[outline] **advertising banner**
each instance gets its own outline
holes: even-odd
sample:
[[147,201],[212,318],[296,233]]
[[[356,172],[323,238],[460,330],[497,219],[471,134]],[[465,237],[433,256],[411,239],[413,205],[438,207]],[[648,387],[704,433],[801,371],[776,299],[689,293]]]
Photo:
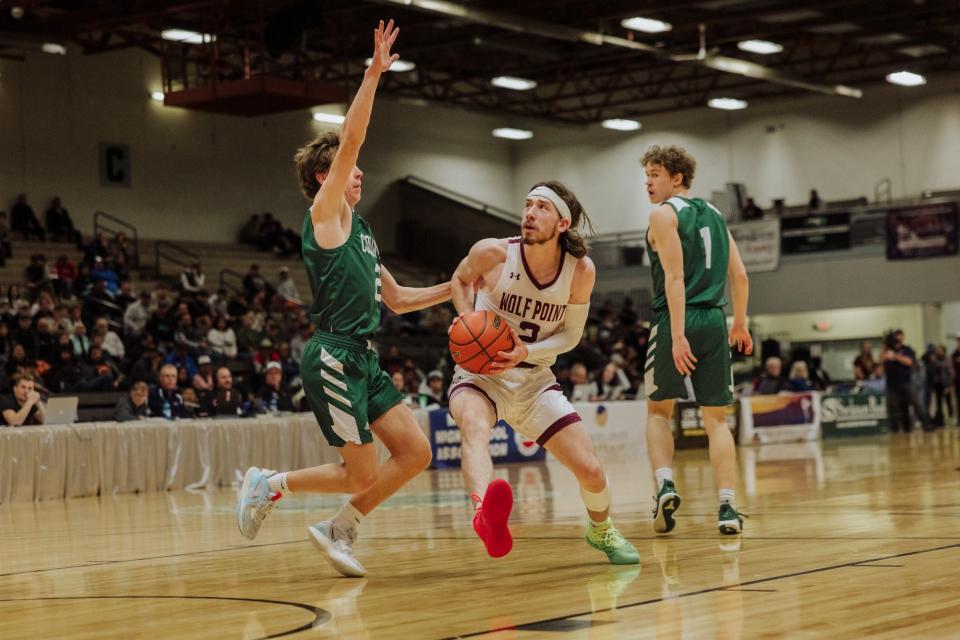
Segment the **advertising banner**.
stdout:
[[[698,448],[704,448],[708,446],[708,439],[699,405],[692,402],[678,401],[675,406],[674,420],[675,444],[677,449]],[[727,425],[734,438],[734,442],[738,442],[739,434],[739,406],[731,405],[726,408],[727,414]]]
[[847,395],[824,395],[821,402],[821,423],[824,437],[867,435],[874,435],[886,432],[888,424],[885,396],[881,394],[849,394]]
[[748,272],[757,272],[774,271],[778,268],[780,259],[780,219],[772,219],[733,224],[728,227],[736,243],[746,268]]
[[818,439],[820,423],[820,394],[815,392],[753,396],[741,399],[741,421],[740,444],[763,444],[777,442],[811,441]]
[[900,260],[958,255],[958,224],[960,220],[956,202],[921,206],[890,209],[887,215],[887,260]]
[[[461,436],[460,431],[446,409],[438,409],[429,412],[430,437],[434,468],[459,468],[461,457]],[[494,427],[490,444],[490,453],[494,464],[509,462],[540,461],[545,459],[546,451],[534,442],[529,440],[501,421]]]

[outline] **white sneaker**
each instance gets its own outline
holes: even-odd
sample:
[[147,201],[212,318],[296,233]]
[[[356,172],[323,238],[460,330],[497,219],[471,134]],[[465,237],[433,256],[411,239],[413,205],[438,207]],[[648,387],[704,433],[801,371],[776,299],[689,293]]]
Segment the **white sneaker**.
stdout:
[[344,576],[351,577],[362,577],[366,575],[366,570],[355,557],[352,545],[356,538],[356,529],[343,530],[334,526],[332,520],[327,520],[308,526],[308,531],[311,540],[316,548],[327,557],[333,567]]
[[251,540],[255,538],[264,519],[276,506],[282,494],[270,491],[267,478],[275,472],[254,467],[250,467],[245,473],[242,485],[238,494],[236,513],[238,527],[242,535]]

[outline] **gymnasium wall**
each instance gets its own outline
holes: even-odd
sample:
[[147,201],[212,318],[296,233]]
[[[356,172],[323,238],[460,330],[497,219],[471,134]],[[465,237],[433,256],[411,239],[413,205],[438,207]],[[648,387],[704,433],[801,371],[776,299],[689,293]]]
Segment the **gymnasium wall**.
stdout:
[[[0,59],[0,209],[8,209],[17,193],[25,191],[41,219],[51,196],[60,195],[81,230],[91,231],[93,212],[100,209],[134,222],[144,238],[233,241],[240,226],[252,212],[270,211],[299,230],[306,204],[293,177],[292,154],[299,145],[324,130],[306,111],[253,119],[205,114],[167,107],[148,99],[148,93],[161,87],[159,60],[136,50],[94,56],[29,54],[23,63]],[[429,109],[380,100],[375,107],[373,123],[358,163],[366,173],[360,210],[374,223],[382,249],[392,249],[395,196],[389,190],[395,181],[411,173],[501,207],[510,207],[512,150],[508,143],[489,136],[500,120],[446,109]],[[127,143],[132,149],[132,188],[100,186],[97,153],[99,142]]]

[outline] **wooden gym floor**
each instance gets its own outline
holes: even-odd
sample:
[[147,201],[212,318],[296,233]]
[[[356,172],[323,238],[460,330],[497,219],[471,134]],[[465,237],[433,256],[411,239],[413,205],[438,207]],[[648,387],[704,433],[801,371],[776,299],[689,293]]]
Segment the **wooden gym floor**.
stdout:
[[646,456],[615,448],[602,451],[614,493],[615,521],[641,551],[641,567],[613,567],[581,540],[584,520],[573,477],[557,463],[497,468],[514,486],[517,503],[512,521],[517,544],[507,559],[489,560],[474,537],[458,471],[427,471],[364,522],[356,549],[370,576],[359,580],[339,577],[306,540],[305,525],[334,511],[343,498],[295,495],[268,518],[256,542],[248,543],[235,531],[233,490],[114,496],[0,505],[0,638],[485,638],[943,638],[960,636],[960,428],[938,432],[739,449],[738,506],[749,515],[743,537],[720,536],[715,529],[715,494],[706,450],[679,451],[674,475],[684,500],[674,534],[655,538],[648,523],[653,488]]

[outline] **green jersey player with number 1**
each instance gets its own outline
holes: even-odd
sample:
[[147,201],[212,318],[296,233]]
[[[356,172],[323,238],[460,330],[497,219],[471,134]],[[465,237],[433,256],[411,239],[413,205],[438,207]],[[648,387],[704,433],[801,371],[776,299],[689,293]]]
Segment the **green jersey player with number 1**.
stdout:
[[[431,456],[430,444],[386,373],[381,370],[369,339],[379,325],[381,301],[398,314],[420,309],[450,300],[450,283],[418,289],[399,286],[381,262],[370,225],[353,211],[361,196],[361,171],[355,166],[369,121],[379,78],[399,56],[390,52],[399,30],[381,21],[375,32],[375,51],[362,83],[346,115],[341,132],[324,134],[299,150],[294,158],[301,189],[312,205],[303,223],[302,248],[312,294],[311,317],[317,331],[303,350],[301,371],[306,397],[329,444],[338,448],[343,462],[283,473],[252,467],[246,472],[237,503],[238,526],[245,537],[253,540],[265,518],[284,494],[294,492],[351,493],[352,497],[333,518],[308,527],[309,538],[342,575],[362,577],[366,572],[352,551],[362,517],[428,466]],[[390,458],[380,466],[372,440],[374,432],[390,452]]]
[[[733,535],[742,531],[742,518],[735,507],[735,444],[726,423],[726,408],[733,403],[730,347],[734,346],[750,355],[753,341],[745,325],[749,282],[739,252],[720,212],[710,203],[688,195],[697,164],[684,148],[653,146],[642,159],[650,201],[658,205],[651,214],[647,237],[654,285],[653,314],[647,356],[644,385],[648,401],[647,444],[657,483],[653,527],[657,533],[667,533],[675,527],[674,513],[681,503],[672,475],[673,435],[670,424],[676,398],[694,400],[700,405],[703,422],[709,438],[709,450],[720,499],[718,526],[721,533]],[[729,277],[732,290],[734,321],[728,336],[725,310],[725,285]]]

